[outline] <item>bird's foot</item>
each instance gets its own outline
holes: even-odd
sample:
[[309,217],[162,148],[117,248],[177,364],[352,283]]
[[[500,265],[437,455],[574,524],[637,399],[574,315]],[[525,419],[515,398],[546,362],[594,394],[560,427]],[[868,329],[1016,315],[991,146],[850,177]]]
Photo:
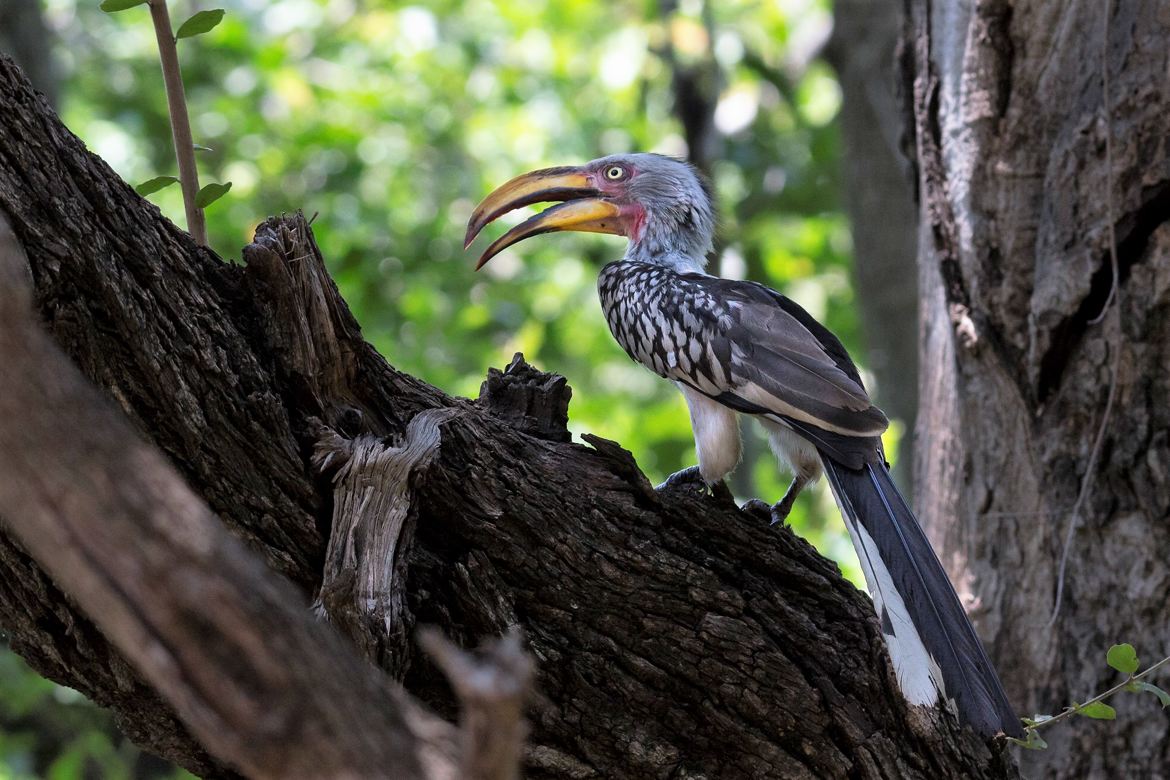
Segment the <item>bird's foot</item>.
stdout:
[[771,525],[785,524],[794,504],[797,495],[791,491],[779,501],[771,507]]
[[734,497],[725,480],[721,480],[708,486],[712,496],[715,499],[720,503],[734,508],[736,506]]
[[771,518],[771,506],[765,502],[759,499],[754,498],[750,499],[740,506],[741,512],[755,517],[766,522],[770,522]]
[[724,479],[710,485],[703,479],[698,466],[691,466],[676,472],[667,477],[664,481],[654,489],[659,492],[677,489],[681,487],[695,486],[708,491],[717,501],[734,506],[734,498]]
[[670,475],[660,484],[654,489],[660,492],[666,490],[691,485],[704,484],[702,478],[698,465],[682,469]]
[[745,502],[740,508],[742,512],[767,520],[770,525],[784,524],[791,510],[793,501],[787,500],[787,496],[772,506],[759,499],[751,499]]

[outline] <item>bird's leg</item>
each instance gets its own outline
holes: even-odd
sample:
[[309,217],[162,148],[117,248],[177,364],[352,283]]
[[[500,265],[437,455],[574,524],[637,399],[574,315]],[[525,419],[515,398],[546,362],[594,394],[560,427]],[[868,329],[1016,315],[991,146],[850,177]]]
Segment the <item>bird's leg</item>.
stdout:
[[759,499],[749,499],[740,508],[743,512],[763,517],[770,518],[770,524],[773,525],[784,522],[791,511],[795,501],[804,486],[812,480],[809,476],[796,475],[792,481],[783,498],[775,504],[771,506]]
[[809,477],[797,473],[794,477],[782,499],[772,506],[771,510],[772,524],[783,523],[786,519],[790,512],[796,499],[803,488],[809,481]]

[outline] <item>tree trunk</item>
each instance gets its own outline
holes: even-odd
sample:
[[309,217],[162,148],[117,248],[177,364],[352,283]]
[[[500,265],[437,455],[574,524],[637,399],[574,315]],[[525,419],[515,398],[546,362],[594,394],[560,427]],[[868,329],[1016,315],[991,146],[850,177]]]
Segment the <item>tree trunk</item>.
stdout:
[[[1132,642],[1147,663],[1166,655],[1170,644],[1170,576],[1165,553],[1170,547],[1170,406],[1170,163],[1165,119],[1170,113],[1166,4],[1136,0],[1070,4],[1032,0],[944,3],[909,1],[905,77],[913,92],[923,234],[919,261],[923,311],[921,411],[919,420],[918,503],[955,578],[976,595],[974,614],[1018,708],[1047,714],[1117,682],[1103,655],[1114,642]],[[1150,696],[1118,700],[1117,721],[1106,724],[1081,718],[1045,734],[1052,748],[1025,756],[1024,773],[1036,777],[1164,777],[1170,754],[1170,724]]]
[[[67,132],[6,59],[0,63],[0,155],[0,205],[28,254],[37,308],[52,338],[171,462],[229,530],[287,580],[367,657],[401,678],[411,694],[449,715],[455,700],[439,672],[408,639],[416,622],[437,624],[464,644],[520,624],[539,668],[525,765],[531,777],[1012,777],[1011,761],[934,711],[910,711],[898,694],[870,603],[801,539],[701,493],[655,493],[628,453],[612,443],[590,437],[592,449],[567,441],[567,384],[518,362],[489,376],[478,401],[454,398],[394,369],[368,345],[331,281],[303,216],[273,219],[261,226],[240,267],[224,263],[165,220]],[[166,689],[148,686],[149,670],[118,652],[76,607],[11,538],[0,534],[0,620],[16,649],[40,671],[113,709],[133,739],[205,775],[224,772],[211,758],[232,759],[209,741]],[[266,625],[261,639],[277,650],[289,640],[279,627]]]

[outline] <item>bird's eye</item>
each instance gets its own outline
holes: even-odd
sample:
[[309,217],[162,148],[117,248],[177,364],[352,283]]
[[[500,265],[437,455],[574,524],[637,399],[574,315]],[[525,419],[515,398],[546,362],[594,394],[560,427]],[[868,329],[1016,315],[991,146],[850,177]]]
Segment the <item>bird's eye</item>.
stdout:
[[623,179],[626,175],[626,171],[622,166],[614,165],[606,169],[605,174],[606,178],[614,181]]

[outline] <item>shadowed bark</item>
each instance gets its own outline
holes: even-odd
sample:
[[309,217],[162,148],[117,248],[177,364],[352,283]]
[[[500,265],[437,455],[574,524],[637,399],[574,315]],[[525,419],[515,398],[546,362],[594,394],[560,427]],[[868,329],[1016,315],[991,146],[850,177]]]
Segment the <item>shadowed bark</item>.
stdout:
[[[394,369],[366,343],[330,278],[303,216],[271,219],[259,228],[242,267],[224,263],[165,220],[64,129],[6,60],[0,60],[0,103],[16,108],[0,116],[0,204],[28,254],[37,309],[51,338],[169,460],[233,535],[298,588],[305,608],[318,596],[329,618],[421,700],[453,717],[455,697],[437,669],[406,638],[414,622],[438,625],[463,646],[520,624],[538,669],[525,764],[531,777],[1007,777],[1015,773],[995,751],[933,712],[910,712],[897,692],[871,606],[829,563],[790,531],[688,490],[657,495],[626,451],[598,438],[590,448],[566,441],[567,384],[518,362],[490,378],[479,401],[454,398]],[[204,751],[225,758],[180,709],[178,720],[126,660],[6,535],[0,535],[0,618],[16,649],[41,671],[111,707],[138,742],[206,775],[221,772]],[[378,442],[401,455],[417,445],[428,454],[394,470],[386,513],[345,518],[394,556],[358,576],[363,550],[329,537],[353,487],[323,452],[350,453]],[[287,639],[276,625],[262,634],[274,647]],[[385,488],[379,476],[362,486],[372,496]]]
[[[162,696],[207,751],[253,778],[387,776],[444,780],[456,777],[452,728],[420,710],[401,689],[360,661],[342,640],[303,608],[294,589],[244,550],[155,449],[136,437],[123,416],[81,375],[41,329],[33,315],[27,275],[6,222],[0,219],[0,392],[0,501],[8,529],[101,628],[103,634]],[[200,752],[190,764],[215,773]]]

